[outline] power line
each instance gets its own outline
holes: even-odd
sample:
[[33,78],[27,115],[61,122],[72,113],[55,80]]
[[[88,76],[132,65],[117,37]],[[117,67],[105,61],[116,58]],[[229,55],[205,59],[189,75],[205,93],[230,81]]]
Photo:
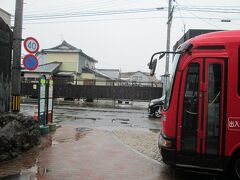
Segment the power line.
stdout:
[[[214,26],[214,27],[219,29],[219,27],[214,24],[210,23],[210,22],[205,20],[205,19],[202,18],[202,19],[198,16],[192,12],[190,10],[190,14],[191,14],[198,19],[199,19],[212,26]],[[179,6],[181,5],[177,2],[175,3]],[[193,7],[192,5],[191,7]],[[189,2],[189,4],[190,4],[190,3]]]
[[[155,19],[165,19],[168,17],[166,16],[155,16],[153,17],[146,17],[126,18],[113,18],[91,19],[83,20],[59,21],[46,21],[38,22],[40,21],[34,22],[24,22],[24,25],[30,25],[51,24],[55,23],[57,24],[66,23],[70,23],[87,22],[93,22],[110,21],[121,21],[134,20],[138,20]],[[196,20],[194,19],[205,20],[222,20],[222,18],[218,18],[204,17],[197,17],[181,16],[176,16],[173,18],[178,19],[191,19]],[[234,21],[240,21],[240,18],[228,18],[229,20]]]
[[185,35],[185,30],[186,24],[182,15],[181,11],[178,6],[175,7],[178,9],[179,9],[179,14],[181,18],[184,28],[183,31]]
[[[153,12],[161,10],[166,10],[164,6],[164,9],[162,8],[136,9],[115,10],[101,11],[83,11],[63,13],[53,13],[37,14],[25,15],[24,17],[24,21],[33,20],[41,20],[45,19],[62,18],[62,19],[69,18],[82,17],[93,16],[112,15],[118,15],[136,13],[142,13]],[[215,10],[208,8],[209,9],[195,8],[182,6],[177,3],[178,4],[177,8],[180,12],[181,10],[185,11],[188,11],[193,15],[196,17],[199,17],[195,14],[191,12],[193,11],[197,11],[210,13],[209,12],[219,12],[223,13],[223,11],[226,13],[233,13],[232,11],[230,12],[225,12],[226,8],[224,9],[219,10],[215,9]],[[239,12],[240,14],[240,10],[239,8]],[[236,13],[238,12],[233,12]]]
[[[122,7],[128,5],[141,2],[141,0],[118,0],[119,1],[113,0],[98,1],[100,0],[97,1],[89,2],[86,3],[86,1],[72,4],[69,7],[69,4],[65,5],[56,6],[48,8],[49,7],[39,8],[39,6],[37,10],[27,11],[25,11],[29,14],[30,12],[34,12],[33,14],[37,13],[36,12],[40,13],[48,11],[55,12],[66,12],[67,9],[67,11],[80,10],[88,11],[95,10],[103,10],[107,8],[114,7],[120,8],[119,7],[124,8]],[[145,0],[142,0],[143,1]]]
[[[84,17],[99,17],[104,16],[121,15],[128,14],[147,13],[156,12],[162,10],[162,11],[166,11],[166,7],[163,7],[159,8],[152,8],[130,9],[115,10],[95,11],[81,11],[58,13],[47,13],[43,14],[39,13],[25,15],[24,18],[24,22],[29,21],[36,21],[41,24],[56,23],[78,22],[104,21],[108,21],[129,20],[147,19],[162,18],[167,18],[165,17],[158,17],[160,16],[152,17],[144,17],[130,18],[100,19],[81,20],[71,21],[52,21],[50,20],[59,19],[79,18]],[[203,7],[195,7],[183,6],[179,4],[176,1],[178,11],[180,12],[180,17],[173,17],[175,18],[179,18],[183,20],[184,23],[184,19],[197,19],[202,20],[207,23],[218,28],[216,25],[212,24],[208,21],[204,21],[207,20],[220,20],[224,18],[216,18],[202,17],[198,16],[191,11],[198,11],[206,13],[213,12],[212,6],[211,8],[203,9]],[[183,17],[181,13],[181,11],[185,11],[189,12],[192,16]],[[221,7],[217,9],[215,7],[215,11],[222,11],[227,9],[229,8],[225,8]],[[234,20],[238,21],[240,19],[234,18],[228,18],[224,17],[225,19]],[[29,23],[23,23],[26,24],[36,24],[35,22],[31,22]],[[110,0],[104,2],[108,2],[112,3],[116,1],[114,1]],[[231,6],[231,10],[236,10],[239,8],[232,8]],[[96,3],[99,1],[92,1],[92,3]],[[43,20],[42,23],[38,21]],[[127,0],[122,0],[125,1]]]
[[240,9],[236,10],[228,9],[213,9],[207,8],[209,9],[205,8],[206,9],[200,8],[182,8],[180,7],[178,8],[184,11],[189,11],[204,12],[209,12],[218,13],[222,13],[227,14],[225,13],[233,14],[240,13]]
[[70,23],[85,22],[93,22],[108,21],[118,21],[133,20],[138,20],[153,19],[163,19],[168,17],[136,17],[134,18],[111,18],[99,19],[95,19],[79,20],[63,21],[46,21],[38,22],[40,21],[36,22],[30,22],[24,23],[25,25],[28,24],[44,24],[59,23]]
[[31,16],[29,15],[24,16],[24,21],[35,20],[55,19],[62,19],[80,17],[96,16],[117,15],[127,14],[144,13],[154,12],[158,11],[163,10],[165,9],[162,7],[161,8],[157,8],[141,9],[133,9],[121,10],[103,11],[82,12],[80,12],[65,13],[53,14],[43,14],[45,15],[40,14],[33,16],[32,14]]

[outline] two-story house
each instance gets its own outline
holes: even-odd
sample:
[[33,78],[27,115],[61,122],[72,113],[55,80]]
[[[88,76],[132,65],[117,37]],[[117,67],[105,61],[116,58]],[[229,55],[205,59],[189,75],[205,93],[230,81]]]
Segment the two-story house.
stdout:
[[61,44],[55,47],[47,49],[43,49],[38,55],[38,57],[43,64],[45,64],[55,62],[60,62],[62,63],[60,67],[59,66],[59,70],[58,75],[64,74],[65,75],[70,74],[68,75],[74,76],[74,79],[80,79],[80,77],[82,73],[84,68],[95,69],[95,65],[98,61],[84,53],[82,50],[75,47],[71,45],[65,41],[64,40]]
[[37,53],[36,55],[39,61],[39,66],[36,70],[32,71],[25,70],[21,71],[24,73],[24,77],[29,78],[37,78],[40,74],[44,74],[48,77],[53,77],[56,79],[60,79],[80,85],[107,85],[109,81],[114,80],[114,78],[106,73],[96,69],[95,65],[98,61],[84,53],[82,50],[75,47],[65,41],[64,40],[61,44],[55,47],[47,49],[44,49]]

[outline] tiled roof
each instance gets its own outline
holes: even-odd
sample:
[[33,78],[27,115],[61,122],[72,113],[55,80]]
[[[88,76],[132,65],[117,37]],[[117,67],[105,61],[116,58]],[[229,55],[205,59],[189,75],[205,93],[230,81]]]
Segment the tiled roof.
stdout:
[[82,50],[75,47],[71,45],[65,41],[64,40],[61,44],[55,47],[47,49],[43,49],[44,52],[56,52],[54,51],[58,52],[64,51],[68,52],[66,51],[77,52],[82,52]]
[[56,72],[56,76],[60,76],[73,77],[75,73],[73,72],[61,71],[57,73]]
[[110,77],[106,74],[105,74],[100,71],[96,69],[92,69],[85,67],[84,69],[83,67],[83,72],[86,72],[93,73],[99,76],[109,79],[114,80],[114,79]]
[[143,74],[147,76],[150,76],[150,74],[146,72],[138,71],[134,72],[130,72],[120,73],[120,77],[123,78],[128,78],[137,73],[138,73],[138,72]]
[[111,79],[115,79],[115,80],[119,79],[120,75],[120,70],[118,69],[96,69],[109,77],[111,77]]
[[45,53],[56,52],[71,53],[79,53],[83,56],[87,58],[89,60],[94,62],[98,62],[98,61],[84,53],[82,50],[75,47],[68,43],[64,40],[61,44],[55,47],[47,49],[43,49],[42,52]]

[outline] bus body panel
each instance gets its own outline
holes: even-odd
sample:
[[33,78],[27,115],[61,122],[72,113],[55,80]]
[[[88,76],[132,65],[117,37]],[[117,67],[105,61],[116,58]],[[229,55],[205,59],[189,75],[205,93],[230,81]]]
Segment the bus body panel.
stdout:
[[[160,144],[163,161],[169,164],[181,166],[192,166],[194,167],[221,170],[227,168],[231,157],[236,150],[240,148],[240,98],[238,90],[239,82],[239,72],[240,54],[240,31],[231,31],[227,32],[219,32],[201,35],[188,41],[188,42],[193,44],[191,52],[187,52],[181,55],[174,78],[172,91],[169,108],[163,111],[161,139],[166,139],[167,143],[163,140],[160,141],[166,144]],[[198,103],[205,105],[197,107],[202,115],[198,115],[197,134],[196,133],[197,140],[195,152],[194,154],[183,153],[182,148],[182,134],[184,90],[185,86],[187,73],[190,64],[195,63],[199,63],[200,75],[199,76],[200,81],[205,83],[199,83],[199,88]],[[204,91],[213,84],[204,82],[203,78],[209,75],[212,66],[221,67],[222,69],[221,75],[218,76],[222,78],[220,81],[222,84],[221,92],[218,100],[220,104],[216,107],[221,109],[221,113],[219,116],[219,123],[216,127],[219,132],[219,148],[216,156],[209,156],[205,153],[213,153],[207,149],[211,144],[206,133],[210,130],[206,128],[209,124],[209,120],[205,119],[211,116],[206,111],[214,100],[207,100],[208,96]],[[202,97],[201,92],[204,97]]]
[[229,69],[228,76],[228,84],[227,89],[228,87],[227,106],[226,129],[226,137],[225,150],[226,148],[225,155],[227,156],[231,156],[235,149],[236,150],[240,146],[236,144],[240,144],[240,109],[239,111],[240,103],[240,98],[237,91],[238,87],[238,60],[238,50],[240,46],[240,45],[239,41],[238,43],[234,43],[233,45],[230,44],[227,49],[231,55],[229,58],[228,69]]

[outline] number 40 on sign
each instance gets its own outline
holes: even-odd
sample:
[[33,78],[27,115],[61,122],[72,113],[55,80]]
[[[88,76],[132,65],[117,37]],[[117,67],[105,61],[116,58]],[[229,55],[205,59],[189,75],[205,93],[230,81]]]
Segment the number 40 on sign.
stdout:
[[38,52],[39,48],[39,44],[37,40],[36,39],[32,37],[29,37],[25,39],[24,42],[24,47],[26,51],[30,53],[34,53]]

